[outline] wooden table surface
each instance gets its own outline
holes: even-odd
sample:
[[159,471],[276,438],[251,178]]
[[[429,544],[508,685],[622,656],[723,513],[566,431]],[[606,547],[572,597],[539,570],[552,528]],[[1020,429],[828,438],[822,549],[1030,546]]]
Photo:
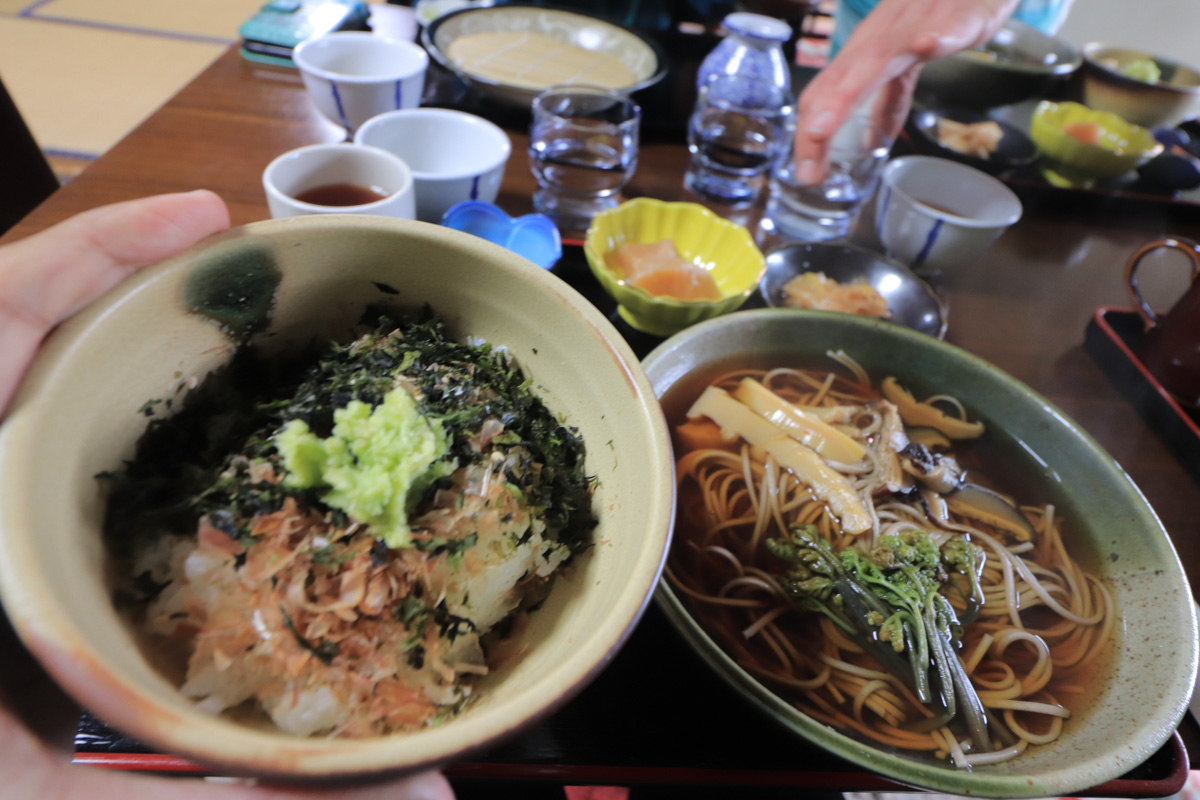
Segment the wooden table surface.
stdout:
[[[1120,391],[1084,347],[1084,330],[1098,307],[1131,305],[1121,280],[1124,261],[1140,244],[1170,234],[1200,239],[1200,210],[1186,205],[1032,187],[1019,189],[1026,209],[1023,218],[975,262],[929,279],[950,306],[947,340],[986,359],[1048,397],[1099,441],[1138,484],[1167,527],[1194,586],[1200,581],[1200,527],[1195,510],[1200,500],[1198,480]],[[236,226],[268,217],[261,181],[262,169],[278,154],[300,145],[342,139],[343,132],[319,116],[309,102],[294,70],[257,65],[243,60],[233,48],[111,150],[0,239],[11,242],[88,208],[154,193],[207,188],[224,197]],[[688,157],[682,144],[667,137],[643,137],[638,170],[625,194],[683,200],[682,176]],[[535,185],[527,164],[525,122],[508,120],[514,148],[498,203],[513,213],[529,213]],[[1183,266],[1165,262],[1144,271],[1143,285],[1156,307],[1167,308],[1186,283]],[[550,746],[544,764],[570,762],[570,744]],[[827,784],[845,788],[876,786],[858,779]],[[822,764],[821,770],[850,775],[852,767]],[[762,769],[761,763],[726,766]]]

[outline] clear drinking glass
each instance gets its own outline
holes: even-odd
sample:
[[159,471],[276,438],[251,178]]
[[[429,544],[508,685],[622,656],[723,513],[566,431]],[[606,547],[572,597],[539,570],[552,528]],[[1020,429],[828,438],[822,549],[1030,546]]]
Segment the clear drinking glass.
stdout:
[[775,83],[740,75],[717,75],[700,88],[688,128],[688,144],[692,159],[683,185],[705,199],[726,204],[750,204],[757,199],[771,171],[788,150],[793,110],[791,94]]
[[875,191],[881,171],[887,160],[891,144],[890,137],[863,111],[849,119],[832,137],[828,150],[829,163],[822,179],[812,184],[802,184],[797,180],[794,153],[790,148],[773,173],[765,216],[780,236],[807,241],[820,241],[844,237],[856,219],[858,212]]
[[619,192],[626,185],[636,169],[641,111],[638,105],[624,93],[596,87],[574,85],[548,88],[533,100],[529,152],[531,167],[539,187],[533,198],[536,210],[552,218],[560,230],[585,231],[594,216],[601,211],[617,206]]

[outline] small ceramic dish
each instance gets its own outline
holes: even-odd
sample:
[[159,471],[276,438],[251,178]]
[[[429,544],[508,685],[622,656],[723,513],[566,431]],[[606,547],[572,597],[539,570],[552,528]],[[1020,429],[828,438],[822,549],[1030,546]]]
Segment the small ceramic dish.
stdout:
[[1135,125],[1112,113],[1093,109],[1078,103],[1041,101],[1037,106],[1031,121],[1030,134],[1040,154],[1048,163],[1042,172],[1050,183],[1060,186],[1088,186],[1098,180],[1113,179],[1130,172],[1162,151],[1163,147],[1148,129]]
[[[668,336],[694,323],[738,309],[755,290],[765,271],[764,257],[746,228],[722,218],[699,204],[639,198],[597,215],[586,234],[584,252],[592,273],[618,305],[621,317],[637,330],[657,336]],[[650,244],[669,239],[673,241],[679,257],[709,272],[721,296],[716,300],[682,300],[649,293],[632,285],[607,265],[606,256],[625,243]]]
[[[985,112],[956,109],[950,110],[914,109],[910,117],[909,129],[912,133],[916,149],[923,154],[935,155],[957,161],[992,174],[996,174],[1028,165],[1033,162],[1037,154],[1036,146],[1026,133],[1019,128],[1003,120],[994,120]],[[969,125],[993,122],[1000,128],[1002,135],[993,151],[986,155],[964,152],[946,144],[939,131],[940,120]]]
[[450,208],[443,217],[442,225],[478,236],[500,245],[528,259],[544,269],[552,268],[562,255],[561,236],[553,221],[543,214],[534,213],[514,218],[494,204],[481,201],[465,201]]
[[443,15],[423,29],[422,41],[433,58],[472,87],[493,99],[527,109],[540,90],[559,84],[584,83],[631,93],[657,83],[666,75],[666,63],[657,43],[628,29],[587,14],[555,6],[499,5],[490,7],[466,8]]
[[785,246],[768,254],[766,258],[767,271],[760,284],[761,296],[768,306],[787,308],[785,286],[792,278],[805,273],[820,273],[841,284],[861,282],[875,289],[887,303],[891,321],[939,339],[944,336],[947,325],[945,305],[929,284],[898,262],[855,245],[831,242],[794,244]]
[[1084,104],[1092,108],[1113,113],[1132,123],[1146,127],[1174,126],[1200,115],[1200,72],[1186,65],[1142,51],[1094,42],[1083,46],[1082,92]]

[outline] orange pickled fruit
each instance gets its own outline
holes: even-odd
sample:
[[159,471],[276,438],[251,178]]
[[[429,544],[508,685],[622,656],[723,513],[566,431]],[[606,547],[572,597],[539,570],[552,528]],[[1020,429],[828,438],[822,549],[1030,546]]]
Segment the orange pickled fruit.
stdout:
[[674,243],[670,238],[651,243],[625,243],[606,255],[607,266],[631,283],[655,271],[688,264],[679,257]]
[[646,274],[634,281],[632,285],[656,296],[665,296],[683,300],[715,300],[720,298],[720,292],[715,282],[707,271],[689,264],[685,264],[680,267],[660,269]]
[[1099,145],[1101,141],[1104,130],[1100,124],[1094,121],[1075,121],[1064,124],[1062,130],[1066,134],[1085,144],[1092,145]]
[[722,296],[709,272],[680,257],[674,242],[670,238],[651,243],[625,243],[608,253],[605,258],[607,267],[621,276],[628,284],[655,296],[663,296],[683,300],[716,300]]

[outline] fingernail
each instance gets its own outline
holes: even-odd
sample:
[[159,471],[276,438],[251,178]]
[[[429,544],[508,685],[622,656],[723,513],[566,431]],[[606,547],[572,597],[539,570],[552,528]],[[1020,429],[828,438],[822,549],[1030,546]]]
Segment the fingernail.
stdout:
[[806,186],[811,185],[816,183],[818,179],[818,171],[816,161],[806,159],[801,161],[797,164],[795,176],[798,184]]
[[807,127],[807,132],[815,134],[824,133],[831,127],[833,120],[833,113],[827,110],[819,113],[810,121]]

